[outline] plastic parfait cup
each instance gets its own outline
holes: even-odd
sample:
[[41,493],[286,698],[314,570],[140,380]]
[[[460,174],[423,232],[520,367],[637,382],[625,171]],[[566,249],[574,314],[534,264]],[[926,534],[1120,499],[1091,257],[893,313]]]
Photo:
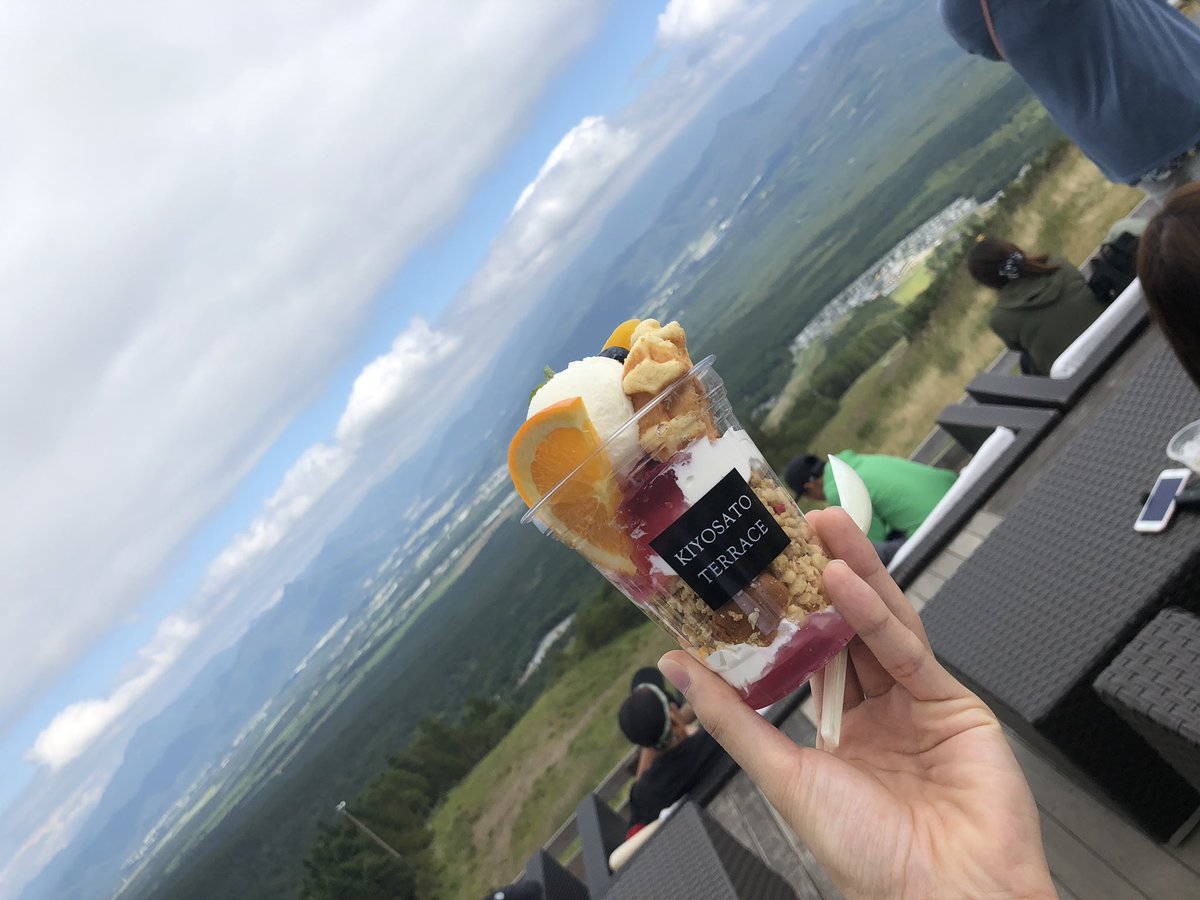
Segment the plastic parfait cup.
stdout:
[[1169,458],[1186,466],[1200,476],[1200,420],[1189,424],[1176,433],[1169,441],[1166,453]]
[[[828,558],[790,495],[736,419],[710,355],[661,392],[530,509],[523,518],[580,552],[613,584],[696,657],[731,684],[752,707],[763,708],[783,698],[832,661],[855,634],[831,606],[821,579]],[[595,497],[597,478],[605,479],[606,504],[590,504],[590,519],[581,522],[571,498]]]

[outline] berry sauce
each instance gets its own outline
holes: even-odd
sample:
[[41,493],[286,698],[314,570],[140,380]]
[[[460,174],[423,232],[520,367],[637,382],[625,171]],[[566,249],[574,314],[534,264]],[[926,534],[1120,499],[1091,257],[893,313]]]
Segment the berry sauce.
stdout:
[[854,631],[835,611],[812,614],[803,628],[796,632],[778,652],[774,665],[758,680],[740,690],[748,705],[757,710],[779,701],[798,688],[812,675],[824,668],[849,641],[854,635]]
[[[679,518],[689,507],[678,484],[675,467],[686,457],[686,451],[673,457],[669,463],[650,464],[639,470],[623,486],[625,499],[618,513],[618,522],[631,539],[633,561],[637,571],[635,575],[619,579],[619,585],[628,596],[641,606],[651,609],[675,587],[677,576],[665,570],[665,564],[653,565],[651,560],[658,556],[649,544]],[[760,709],[780,700],[798,688],[814,673],[821,670],[855,634],[836,612],[828,611],[809,616],[806,625],[777,648],[762,648],[761,653],[773,655],[773,663],[756,682],[738,688],[748,705]]]
[[675,470],[671,465],[659,463],[647,466],[636,474],[624,487],[626,499],[618,513],[618,521],[629,536],[633,545],[632,556],[638,575],[625,581],[627,588],[632,588],[631,596],[641,602],[652,597],[658,592],[669,593],[675,576],[652,566],[651,558],[657,555],[649,544],[685,512],[688,506],[677,482]]

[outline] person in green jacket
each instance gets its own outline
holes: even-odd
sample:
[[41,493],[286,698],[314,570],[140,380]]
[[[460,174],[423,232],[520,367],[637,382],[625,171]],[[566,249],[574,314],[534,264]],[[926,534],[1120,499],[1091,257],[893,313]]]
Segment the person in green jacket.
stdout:
[[[884,563],[888,563],[901,544],[918,529],[956,480],[956,473],[890,455],[859,454],[849,449],[834,455],[854,469],[865,485],[872,502],[872,521],[867,536],[875,545]],[[841,505],[836,483],[824,477],[826,462],[814,454],[794,458],[785,471],[785,481],[796,494],[834,506]]]
[[1011,242],[988,236],[980,238],[968,254],[967,269],[976,281],[1000,292],[989,325],[1009,348],[1022,353],[1022,370],[1027,374],[1048,375],[1055,360],[1101,313],[1104,308],[1094,295],[1082,273],[1064,258],[1045,255],[1031,256]]

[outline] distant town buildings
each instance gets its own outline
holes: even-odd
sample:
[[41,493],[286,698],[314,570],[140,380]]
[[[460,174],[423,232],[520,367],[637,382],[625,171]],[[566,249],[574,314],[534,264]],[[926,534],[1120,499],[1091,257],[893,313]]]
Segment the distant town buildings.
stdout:
[[991,205],[995,199],[981,205],[972,199],[960,197],[914,230],[835,297],[793,340],[791,346],[792,352],[797,355],[814,342],[828,339],[849,313],[879,297],[891,294],[910,271],[917,260],[940,243],[958,226],[973,215]]

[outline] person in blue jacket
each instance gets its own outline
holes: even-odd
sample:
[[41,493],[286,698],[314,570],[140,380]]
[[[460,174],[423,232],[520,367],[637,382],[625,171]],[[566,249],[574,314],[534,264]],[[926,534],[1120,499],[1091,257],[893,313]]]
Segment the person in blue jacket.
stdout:
[[995,61],[1006,60],[1046,108],[1052,119],[1113,182],[1137,185],[1159,204],[1175,187],[1200,178],[1200,28],[1164,0],[939,0],[942,17],[950,36],[967,51]]

